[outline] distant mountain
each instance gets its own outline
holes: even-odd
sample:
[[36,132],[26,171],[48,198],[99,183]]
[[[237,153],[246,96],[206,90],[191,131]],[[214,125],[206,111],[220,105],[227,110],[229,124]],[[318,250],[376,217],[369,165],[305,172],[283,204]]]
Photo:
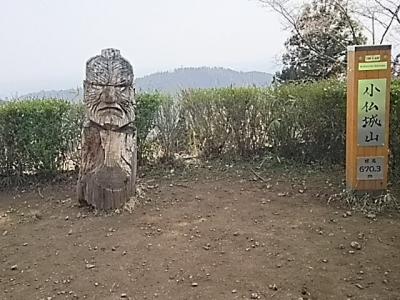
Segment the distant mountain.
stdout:
[[[145,91],[143,92],[156,91],[170,93],[175,93],[183,89],[194,88],[212,88],[233,86],[234,87],[243,87],[250,86],[265,87],[270,85],[272,80],[272,75],[264,72],[246,72],[236,71],[229,69],[216,67],[212,68],[206,67],[201,67],[197,68],[191,67],[177,69],[171,72],[159,72],[136,79],[135,83],[137,92]],[[55,98],[73,101],[81,101],[83,98],[83,92],[81,87],[76,89],[42,91],[34,93],[30,93],[19,97],[20,99],[45,98]]]
[[46,91],[44,90],[23,95],[17,98],[20,99],[36,99],[49,98],[62,99],[70,101],[77,102],[81,101],[83,98],[83,89],[81,88],[75,88],[77,89],[57,90],[50,90]]
[[208,88],[233,86],[237,87],[252,86],[269,86],[272,80],[272,74],[261,72],[240,72],[224,68],[215,68],[201,67],[199,68],[183,68],[177,69],[172,72],[161,72],[142,77],[136,80],[136,86],[139,91],[152,91],[157,90],[161,92],[175,93],[176,92],[183,89],[194,88]]

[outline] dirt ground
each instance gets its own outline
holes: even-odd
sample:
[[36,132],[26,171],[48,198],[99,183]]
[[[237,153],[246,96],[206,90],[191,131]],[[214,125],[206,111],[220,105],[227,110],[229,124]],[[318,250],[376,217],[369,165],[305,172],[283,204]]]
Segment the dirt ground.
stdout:
[[230,169],[214,171],[211,167],[197,172],[183,174],[178,170],[167,175],[141,176],[142,197],[132,213],[126,211],[104,215],[78,207],[74,197],[74,182],[55,184],[19,191],[0,192],[0,299],[249,299],[400,299],[400,215],[390,213],[367,216],[327,202],[328,196],[339,191],[342,173],[296,172],[260,172],[261,178],[248,171]]

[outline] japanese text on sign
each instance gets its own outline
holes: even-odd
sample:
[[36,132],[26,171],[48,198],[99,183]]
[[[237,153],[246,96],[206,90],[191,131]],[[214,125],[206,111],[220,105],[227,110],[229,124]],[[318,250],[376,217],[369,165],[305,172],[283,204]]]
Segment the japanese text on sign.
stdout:
[[385,60],[385,62],[363,62],[359,63],[358,70],[361,71],[366,71],[381,70],[385,70],[388,68],[388,64]]
[[381,60],[381,56],[378,54],[376,55],[366,55],[365,58],[365,62],[377,62]]
[[358,81],[358,144],[361,146],[381,146],[385,145],[385,115],[386,107],[385,103],[386,97],[386,79],[366,79]]
[[373,157],[358,157],[357,160],[357,179],[360,180],[378,180],[383,179],[384,173],[384,157],[382,156],[377,156]]

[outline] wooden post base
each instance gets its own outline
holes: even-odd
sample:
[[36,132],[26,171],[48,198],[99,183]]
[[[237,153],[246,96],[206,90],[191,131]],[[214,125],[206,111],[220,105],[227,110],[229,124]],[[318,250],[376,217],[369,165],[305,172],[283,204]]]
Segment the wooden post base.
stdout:
[[128,130],[120,132],[115,132],[108,130],[104,130],[95,125],[85,128],[83,132],[82,167],[79,178],[77,188],[78,199],[81,204],[89,205],[97,209],[107,210],[119,208],[125,204],[135,193],[136,164],[136,141],[134,137],[134,132]]

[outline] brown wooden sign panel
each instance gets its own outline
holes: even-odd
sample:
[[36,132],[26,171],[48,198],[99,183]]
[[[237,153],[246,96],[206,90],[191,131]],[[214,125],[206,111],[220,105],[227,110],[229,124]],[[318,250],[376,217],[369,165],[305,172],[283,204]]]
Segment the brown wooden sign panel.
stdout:
[[346,178],[347,188],[351,190],[370,191],[383,190],[387,188],[388,174],[390,102],[391,64],[391,45],[378,45],[376,46],[353,46],[348,48],[347,87],[347,107],[346,130]]

